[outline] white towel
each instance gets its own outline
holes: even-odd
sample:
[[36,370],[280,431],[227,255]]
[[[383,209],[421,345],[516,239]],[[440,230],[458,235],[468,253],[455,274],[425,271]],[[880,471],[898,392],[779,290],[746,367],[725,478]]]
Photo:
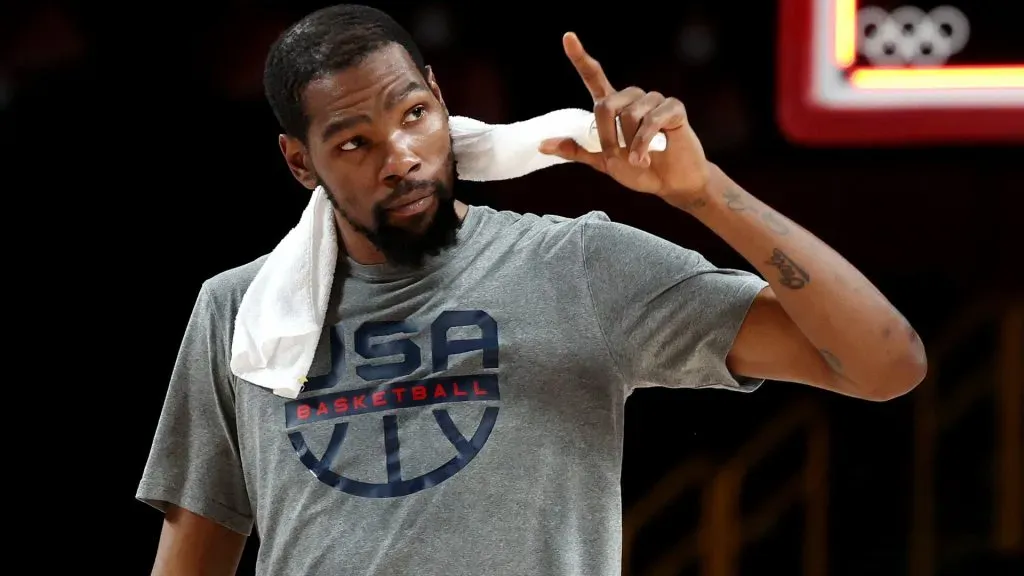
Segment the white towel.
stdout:
[[[273,390],[274,394],[294,399],[301,391],[312,363],[325,321],[339,250],[332,207],[324,190],[319,186],[313,193],[297,224],[281,241],[268,257],[243,296],[236,316],[230,363],[231,372],[243,380]],[[537,149],[542,141],[551,138],[572,138],[592,153],[600,150],[593,113],[578,109],[563,109],[524,121],[506,125],[490,125],[470,118],[454,116],[449,119],[459,179],[470,181],[491,181],[515,178],[567,161],[558,157],[540,153]],[[665,135],[660,134],[652,141],[651,150],[660,151],[666,147]],[[619,144],[624,145],[620,128]]]

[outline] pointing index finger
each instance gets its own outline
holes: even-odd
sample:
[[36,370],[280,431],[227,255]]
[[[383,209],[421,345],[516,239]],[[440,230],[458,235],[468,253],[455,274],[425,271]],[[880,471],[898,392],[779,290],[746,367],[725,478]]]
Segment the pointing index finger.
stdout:
[[568,32],[563,37],[563,46],[566,54],[577,70],[595,101],[605,98],[615,92],[599,63],[585,51],[578,37],[572,32]]

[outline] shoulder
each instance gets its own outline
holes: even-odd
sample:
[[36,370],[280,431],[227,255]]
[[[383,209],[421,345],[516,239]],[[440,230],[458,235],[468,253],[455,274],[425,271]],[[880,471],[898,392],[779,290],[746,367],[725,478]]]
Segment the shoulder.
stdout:
[[518,213],[511,211],[500,211],[486,207],[473,207],[480,211],[485,227],[507,233],[520,232],[526,237],[539,236],[550,239],[574,239],[599,244],[620,241],[660,244],[667,241],[650,233],[624,223],[614,221],[603,211],[590,211],[576,217],[569,217],[553,214]]
[[590,218],[581,224],[581,234],[583,238],[585,252],[589,254],[610,252],[616,255],[623,254],[630,254],[638,256],[652,252],[677,252],[685,249],[680,246],[652,233],[627,224],[613,221],[605,216]]
[[604,211],[591,211],[576,217],[570,217],[554,214],[521,213],[507,210],[498,210],[489,207],[473,206],[472,210],[478,213],[481,229],[487,230],[496,236],[510,238],[520,242],[540,242],[545,243],[582,242],[584,232],[592,222],[614,224]]
[[552,214],[539,214],[497,210],[487,207],[473,207],[479,222],[481,245],[487,243],[504,249],[524,252],[536,257],[559,257],[563,264],[566,258],[597,262],[607,260],[656,258],[691,259],[698,255],[658,236],[630,225],[614,221],[604,211],[590,211],[574,218]]
[[199,305],[204,306],[216,317],[223,321],[233,319],[243,297],[257,274],[270,254],[265,254],[252,261],[223,271],[205,280],[202,284],[199,297]]

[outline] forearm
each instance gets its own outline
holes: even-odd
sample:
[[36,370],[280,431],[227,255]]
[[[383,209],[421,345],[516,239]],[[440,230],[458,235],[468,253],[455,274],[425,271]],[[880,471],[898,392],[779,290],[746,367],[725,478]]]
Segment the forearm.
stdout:
[[694,215],[749,261],[771,285],[782,307],[807,338],[837,372],[869,394],[888,396],[901,394],[917,385],[924,376],[926,361],[923,345],[913,328],[868,279],[839,254],[815,236],[743,190],[716,167],[712,165],[710,181],[705,194],[698,201],[676,206]]

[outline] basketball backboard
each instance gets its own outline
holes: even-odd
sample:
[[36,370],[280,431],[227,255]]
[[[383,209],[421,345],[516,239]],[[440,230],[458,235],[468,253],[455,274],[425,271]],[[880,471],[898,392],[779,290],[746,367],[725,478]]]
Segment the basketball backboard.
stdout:
[[926,143],[1024,142],[1024,42],[1009,21],[1008,4],[1002,1],[979,11],[980,2],[959,0],[975,9],[975,23],[970,9],[946,4],[919,8],[881,0],[781,0],[778,42],[777,117],[785,136],[794,142],[811,145],[892,145]]

